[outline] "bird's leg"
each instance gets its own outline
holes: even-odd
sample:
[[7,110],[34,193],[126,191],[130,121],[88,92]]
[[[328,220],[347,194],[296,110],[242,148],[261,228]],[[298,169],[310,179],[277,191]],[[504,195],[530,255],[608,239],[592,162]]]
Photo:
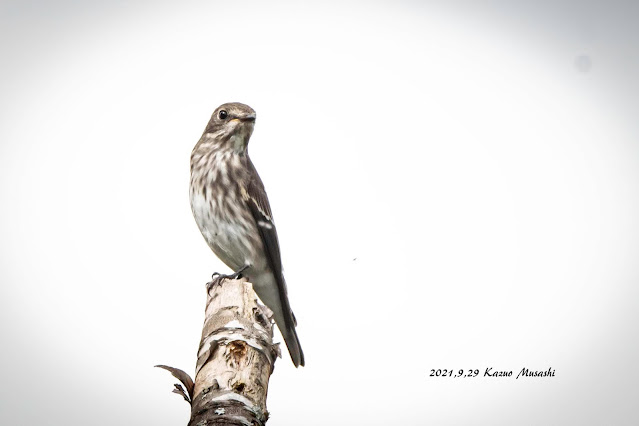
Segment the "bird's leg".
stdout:
[[242,267],[237,271],[232,274],[226,275],[227,274],[222,274],[215,272],[212,276],[213,279],[235,279],[242,278],[242,272],[244,272],[249,266],[250,265],[245,265]]
[[225,274],[221,274],[217,272],[213,273],[212,277],[212,281],[206,284],[208,290],[217,285],[220,285],[224,279],[234,280],[235,279],[242,278],[242,274],[250,265],[245,265],[237,271],[232,274],[227,275]]

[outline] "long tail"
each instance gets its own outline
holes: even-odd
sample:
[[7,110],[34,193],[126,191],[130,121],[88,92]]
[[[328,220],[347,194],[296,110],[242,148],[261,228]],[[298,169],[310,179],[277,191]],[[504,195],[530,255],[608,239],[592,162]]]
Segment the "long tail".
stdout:
[[280,316],[279,313],[274,313],[275,320],[281,332],[286,344],[293,363],[297,367],[305,365],[304,355],[296,331],[297,322],[291,309],[287,294],[286,293],[286,286],[283,275],[280,274],[279,279],[281,280],[278,285],[280,304],[282,311]]
[[287,297],[285,284],[282,277],[279,284],[271,272],[260,277],[249,277],[249,281],[254,278],[254,282],[259,283],[253,287],[263,303],[273,311],[274,320],[284,339],[293,363],[297,367],[305,365],[304,355],[296,331],[296,320],[293,314]]
[[293,316],[291,312],[291,321],[285,321],[289,324],[277,324],[281,331],[286,344],[293,363],[297,367],[305,365],[304,355],[301,346],[295,327],[295,321]]

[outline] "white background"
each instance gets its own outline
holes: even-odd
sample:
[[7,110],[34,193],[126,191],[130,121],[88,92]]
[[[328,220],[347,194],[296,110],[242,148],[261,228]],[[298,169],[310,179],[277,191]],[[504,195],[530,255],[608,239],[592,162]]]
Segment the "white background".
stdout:
[[[639,165],[638,7],[632,2],[559,1],[296,3],[211,1],[145,2],[7,1],[0,4],[0,203],[0,286],[1,350],[0,424],[186,425],[189,406],[170,392],[175,379],[152,365],[163,363],[193,372],[205,303],[204,285],[213,271],[227,271],[205,244],[193,220],[188,202],[189,156],[212,111],[222,102],[237,101],[252,105],[258,116],[249,151],[267,187],[278,227],[290,297],[307,361],[306,368],[294,369],[287,355],[277,362],[269,391],[270,425],[386,424],[467,425],[637,424],[638,339]],[[555,378],[482,378],[488,366],[496,370],[555,370]],[[480,369],[480,378],[429,378],[431,369]]]

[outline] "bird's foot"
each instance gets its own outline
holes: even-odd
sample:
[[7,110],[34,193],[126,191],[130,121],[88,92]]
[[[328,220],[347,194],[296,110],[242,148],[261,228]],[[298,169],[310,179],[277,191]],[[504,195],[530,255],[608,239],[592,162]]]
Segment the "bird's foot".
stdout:
[[233,280],[235,279],[242,278],[242,273],[247,269],[249,265],[245,265],[237,271],[232,274],[221,274],[217,272],[213,273],[212,277],[212,281],[206,284],[207,291],[216,286],[221,284],[225,279]]

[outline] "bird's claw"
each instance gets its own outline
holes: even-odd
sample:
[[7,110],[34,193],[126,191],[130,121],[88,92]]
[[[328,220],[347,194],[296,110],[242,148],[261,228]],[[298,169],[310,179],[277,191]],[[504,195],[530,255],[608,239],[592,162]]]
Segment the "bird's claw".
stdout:
[[242,278],[242,274],[248,267],[248,265],[245,265],[237,271],[231,274],[223,274],[216,272],[212,274],[212,281],[206,283],[207,291],[216,286],[221,284],[225,279],[233,280],[235,279]]

